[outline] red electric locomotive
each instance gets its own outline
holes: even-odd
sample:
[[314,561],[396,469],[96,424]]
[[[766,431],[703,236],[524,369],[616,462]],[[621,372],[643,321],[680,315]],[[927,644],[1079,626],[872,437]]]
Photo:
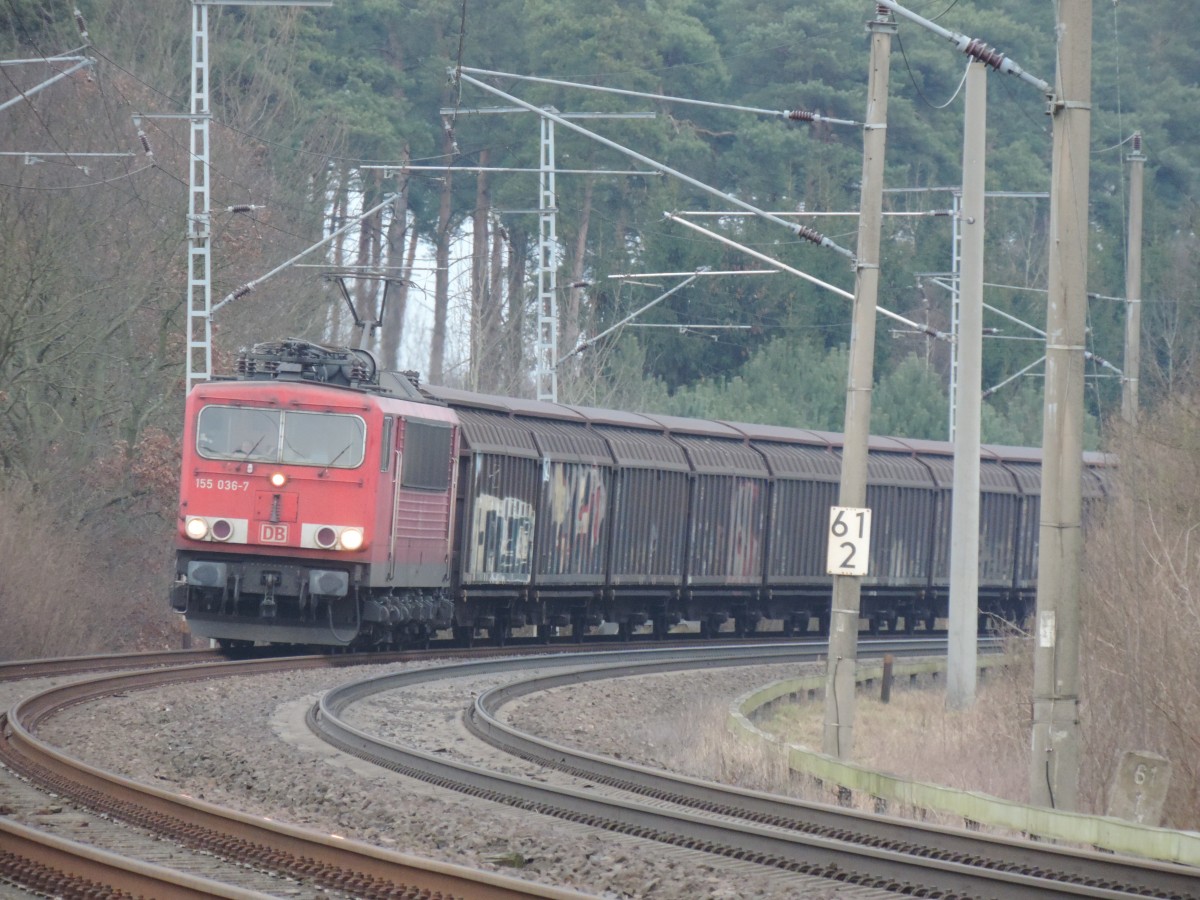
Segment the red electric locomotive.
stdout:
[[453,410],[424,398],[406,376],[379,372],[370,354],[290,340],[257,345],[239,358],[239,378],[196,385],[187,398],[173,609],[186,614],[192,634],[229,646],[256,641],[328,645],[419,640],[452,624],[453,606],[449,593],[459,423]]

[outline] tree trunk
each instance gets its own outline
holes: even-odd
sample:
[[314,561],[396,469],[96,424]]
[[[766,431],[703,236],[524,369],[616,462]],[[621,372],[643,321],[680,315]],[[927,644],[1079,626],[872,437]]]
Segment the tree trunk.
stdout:
[[491,255],[487,301],[484,308],[481,323],[481,333],[484,337],[482,344],[480,389],[489,392],[503,392],[503,366],[506,355],[504,351],[505,320],[503,303],[504,299],[504,275],[505,231],[498,223],[491,235]]
[[[451,223],[452,203],[452,172],[448,166],[443,175],[436,240],[435,263],[435,306],[430,348],[429,381],[435,384],[443,384],[449,298],[449,258],[452,233]],[[453,134],[448,127],[443,133],[443,152],[447,161],[452,157],[454,144]]]
[[[349,293],[355,299],[356,313],[355,321],[350,324],[346,343],[357,346],[370,346],[360,342],[360,329],[368,329],[378,310],[376,296],[379,282],[369,276],[368,269],[379,265],[381,245],[381,210],[374,215],[361,219],[359,226],[358,252],[356,261],[357,271],[348,279],[353,288]],[[377,203],[379,194],[378,175],[372,174],[370,183],[364,182],[362,186],[362,203],[364,211]]]
[[523,230],[515,229],[509,232],[508,318],[501,351],[502,359],[498,371],[502,373],[502,383],[505,388],[504,392],[514,396],[522,396],[530,390],[529,374],[525,356],[526,270],[528,236]]
[[583,202],[580,212],[579,227],[574,246],[566,314],[562,329],[562,347],[567,351],[575,346],[581,331],[580,315],[584,291],[582,285],[586,268],[586,250],[595,182],[594,176],[586,176]]
[[[327,315],[328,325],[325,338],[329,343],[336,344],[339,340],[343,320],[344,302],[338,291],[333,290],[331,285],[326,282],[326,293],[330,299]],[[336,180],[337,190],[333,203],[326,233],[334,232],[345,223],[348,194],[347,173],[344,168]],[[341,241],[336,240],[331,244],[333,268],[341,268],[345,266],[345,250]]]
[[[399,369],[399,356],[404,333],[404,322],[412,261],[405,263],[405,238],[408,231],[407,211],[408,207],[408,186],[406,181],[402,186],[392,207],[392,214],[387,233],[387,263],[396,269],[389,269],[390,276],[396,279],[387,295],[389,303],[384,312],[379,335],[380,358],[384,368],[394,371]],[[407,146],[402,159],[407,163],[409,156]],[[415,237],[415,225],[412,230]]]
[[[490,192],[488,172],[478,172],[476,202],[473,217],[472,275],[471,286],[470,351],[470,364],[467,387],[478,391],[487,370],[485,367],[486,346],[493,338],[483,327],[489,295],[488,265]],[[485,148],[479,153],[479,165],[484,168],[489,164],[490,152]]]

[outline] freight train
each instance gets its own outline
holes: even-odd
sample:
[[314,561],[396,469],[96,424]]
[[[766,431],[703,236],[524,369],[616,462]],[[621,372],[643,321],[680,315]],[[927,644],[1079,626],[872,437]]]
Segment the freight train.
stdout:
[[[380,647],[422,643],[441,632],[465,643],[483,637],[502,644],[515,629],[532,627],[537,637],[582,636],[605,622],[626,639],[636,633],[664,635],[681,620],[699,622],[702,634],[827,631],[833,578],[825,573],[829,509],[837,503],[842,437],[831,433],[615,411],[484,395],[418,383],[414,374],[381,371],[368,353],[292,339],[255,345],[239,355],[236,376],[196,385],[187,397],[175,575],[169,603],[186,616],[191,634],[232,647],[260,642],[326,647]],[[867,504],[873,516],[869,574],[862,579],[861,616],[871,631],[928,628],[947,615],[952,467],[950,444],[873,436],[870,443]],[[999,618],[1020,622],[1032,612],[1036,587],[1040,462],[1037,450],[985,446],[981,461],[979,608],[981,623]],[[1084,467],[1084,498],[1103,496],[1105,458],[1090,454]]]

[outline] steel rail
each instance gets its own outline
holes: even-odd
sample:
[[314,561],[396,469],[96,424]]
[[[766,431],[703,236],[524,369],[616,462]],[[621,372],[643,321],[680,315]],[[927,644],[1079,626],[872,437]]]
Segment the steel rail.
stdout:
[[17,881],[33,882],[30,887],[59,898],[95,898],[152,897],[158,900],[204,900],[208,898],[224,898],[228,900],[269,900],[270,894],[235,887],[118,855],[30,828],[0,817],[0,872]]
[[876,815],[729,786],[587,752],[521,731],[498,718],[501,708],[525,696],[587,681],[646,674],[645,667],[609,666],[578,673],[541,675],[493,688],[480,694],[463,715],[467,728],[494,747],[532,762],[642,795],[736,818],[814,833],[838,833],[842,839],[878,845],[882,843],[971,860],[971,864],[995,870],[1041,871],[1093,891],[1110,885],[1126,885],[1139,896],[1177,897],[1200,894],[1200,872],[1183,866],[1151,862],[1105,853],[1042,845],[1026,841]]
[[[1016,897],[1064,895],[1127,897],[1125,893],[1099,894],[1093,889],[1080,890],[1021,874],[1000,875],[1002,883],[958,861],[919,860],[882,847],[852,844],[826,835],[799,834],[769,826],[721,821],[710,816],[599,797],[594,792],[554,787],[522,778],[500,774],[377,738],[345,723],[339,714],[350,705],[373,694],[456,675],[482,674],[530,664],[528,660],[453,667],[396,674],[354,683],[330,692],[309,711],[310,727],[334,746],[393,770],[432,783],[528,809],[681,846],[696,847],[735,858],[749,859],[810,875],[825,875],[866,886],[920,890],[930,887],[958,893]],[[723,647],[704,652],[636,651],[618,665],[624,670],[643,672],[816,659],[826,650],[823,643],[813,646]],[[914,642],[885,641],[874,644],[875,652],[915,650]],[[537,662],[555,666],[578,664],[578,657],[565,661],[552,657]],[[577,671],[560,676],[567,681],[590,677]]]
[[0,682],[33,678],[70,675],[118,670],[139,669],[192,664],[210,661],[218,662],[226,660],[227,656],[220,651],[203,649],[190,650],[85,656],[54,659],[36,659],[12,661],[0,663]]
[[[730,822],[695,813],[600,797],[595,792],[551,787],[544,783],[497,773],[378,738],[343,722],[341,712],[366,697],[435,679],[503,671],[531,664],[529,659],[427,669],[353,683],[329,692],[309,711],[309,726],[326,741],[352,754],[421,780],[532,810],[677,845],[692,847],[814,875],[828,874],[844,882],[903,890],[937,890],[998,897],[1077,896],[1116,898],[1139,896],[1191,896],[1195,894],[1130,891],[1090,881],[1086,884],[1047,876],[1040,872],[980,868],[976,859],[965,853],[954,859],[938,859],[890,849],[877,839],[845,840],[865,817],[833,806],[824,809],[832,825],[824,835],[756,823]],[[688,650],[685,658],[666,651],[634,651],[616,669],[628,675],[676,669],[755,664],[812,659],[826,650],[823,642],[816,647],[785,647],[721,647],[706,651]],[[872,645],[876,653],[915,651],[918,642],[884,641]],[[569,683],[595,677],[589,670],[553,675],[555,683]],[[552,656],[535,663],[548,666],[579,665],[581,656],[565,660]]]
[[45,787],[84,806],[162,834],[185,845],[336,890],[347,890],[359,897],[405,896],[404,891],[439,891],[448,897],[514,900],[531,897],[575,899],[583,894],[396,852],[221,807],[104,771],[51,747],[36,737],[37,727],[56,712],[84,702],[119,693],[191,681],[308,668],[349,666],[378,661],[372,657],[336,656],[214,663],[108,676],[51,688],[14,704],[3,724],[4,760],[9,767]]

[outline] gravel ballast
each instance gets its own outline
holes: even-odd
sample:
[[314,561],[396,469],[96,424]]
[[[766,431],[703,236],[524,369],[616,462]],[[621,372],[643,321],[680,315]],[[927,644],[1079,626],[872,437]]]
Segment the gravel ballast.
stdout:
[[[74,708],[42,726],[43,739],[101,768],[206,801],[401,851],[617,898],[882,897],[888,894],[794,876],[575,824],[433,787],[341,754],[309,733],[303,717],[324,690],[396,670],[395,665],[230,678],[136,693]],[[796,672],[795,665],[727,669],[613,680],[559,689],[519,701],[506,710],[511,721],[525,730],[599,753],[718,780],[731,781],[729,764],[711,751],[730,701],[754,687]],[[501,754],[475,740],[462,725],[462,712],[478,693],[512,676],[474,677],[443,681],[375,697],[353,707],[345,717],[355,726],[413,746],[529,777],[566,779]],[[743,783],[754,788],[752,772]]]

